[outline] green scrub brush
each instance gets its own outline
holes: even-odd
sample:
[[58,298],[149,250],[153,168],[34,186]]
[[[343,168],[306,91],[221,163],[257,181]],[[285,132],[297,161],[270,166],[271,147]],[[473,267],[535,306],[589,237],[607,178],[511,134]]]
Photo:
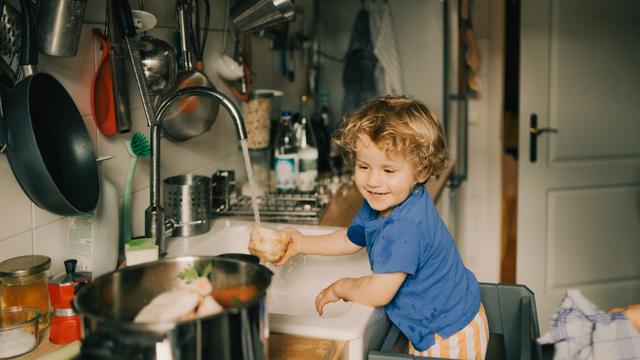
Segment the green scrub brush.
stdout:
[[123,198],[122,227],[119,249],[119,262],[124,261],[125,257],[125,243],[128,243],[131,239],[131,206],[133,182],[138,158],[147,159],[150,155],[150,145],[147,137],[140,132],[136,131],[132,136],[130,140],[125,141],[125,143],[129,152],[132,157],[128,174],[125,185]]

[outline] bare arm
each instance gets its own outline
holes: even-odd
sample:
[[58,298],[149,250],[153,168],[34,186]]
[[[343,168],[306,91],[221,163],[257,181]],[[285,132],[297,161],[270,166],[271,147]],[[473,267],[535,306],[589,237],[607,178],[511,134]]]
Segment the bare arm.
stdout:
[[396,273],[375,274],[368,276],[357,278],[343,278],[335,282],[320,292],[317,297],[315,303],[316,309],[321,316],[325,304],[341,300],[350,301],[374,307],[382,306],[387,304],[391,301],[406,278],[407,274],[402,272],[394,272]]
[[276,263],[276,265],[282,265],[289,261],[292,257],[299,255],[345,255],[355,253],[363,248],[355,244],[348,239],[346,229],[342,229],[328,234],[320,235],[304,235],[294,228],[286,228],[282,230],[287,232],[291,237],[286,253],[281,260]]

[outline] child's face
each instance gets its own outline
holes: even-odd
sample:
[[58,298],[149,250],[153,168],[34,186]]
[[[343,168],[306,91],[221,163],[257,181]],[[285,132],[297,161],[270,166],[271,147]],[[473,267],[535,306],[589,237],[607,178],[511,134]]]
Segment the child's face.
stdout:
[[388,216],[394,207],[402,203],[410,194],[415,185],[423,180],[417,178],[413,164],[398,154],[393,154],[389,156],[381,149],[367,136],[361,136],[357,143],[355,157],[355,185],[371,207],[383,216]]

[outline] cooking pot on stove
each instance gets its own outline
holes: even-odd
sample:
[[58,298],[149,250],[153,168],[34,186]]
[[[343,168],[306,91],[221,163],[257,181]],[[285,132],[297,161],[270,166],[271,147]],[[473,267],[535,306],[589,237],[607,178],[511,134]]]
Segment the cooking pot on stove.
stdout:
[[[221,257],[194,256],[188,257],[166,258],[158,261],[125,268],[99,277],[80,291],[74,301],[74,307],[82,318],[84,336],[81,353],[82,359],[111,359],[115,358],[140,359],[264,359],[267,349],[268,325],[265,305],[266,291],[271,282],[272,272],[262,265]],[[209,279],[214,287],[213,296],[225,309],[222,313],[182,322],[133,323],[134,316],[158,294],[184,285],[178,274],[190,266],[200,270],[209,263],[213,264]]]

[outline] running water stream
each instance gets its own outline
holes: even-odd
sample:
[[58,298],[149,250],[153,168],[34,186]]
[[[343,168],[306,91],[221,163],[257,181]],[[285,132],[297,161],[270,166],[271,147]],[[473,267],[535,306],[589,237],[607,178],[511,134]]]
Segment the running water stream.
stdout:
[[255,222],[258,226],[260,223],[260,219],[259,208],[257,198],[257,190],[251,164],[250,159],[248,148],[248,144],[246,139],[240,141],[241,147],[245,165],[251,193],[251,198],[254,215]]

